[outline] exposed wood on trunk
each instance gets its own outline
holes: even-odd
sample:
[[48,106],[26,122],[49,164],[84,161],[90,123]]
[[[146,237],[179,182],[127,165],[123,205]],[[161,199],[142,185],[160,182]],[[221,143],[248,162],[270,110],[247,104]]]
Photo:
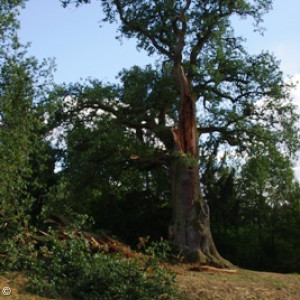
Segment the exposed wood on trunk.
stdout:
[[203,264],[209,264],[218,267],[229,267],[231,264],[222,258],[217,251],[211,235],[210,226],[210,218],[208,205],[202,198],[200,193],[199,166],[198,138],[195,100],[192,93],[190,84],[181,65],[174,65],[174,74],[179,85],[181,100],[178,128],[172,130],[173,138],[173,151],[179,153],[171,163],[170,169],[171,181],[171,188],[173,212],[173,219],[172,224],[169,230],[171,237],[183,252],[187,261],[194,262],[199,262]]
[[[192,90],[192,82],[194,75],[193,67],[197,65],[197,58],[204,46],[210,38],[214,28],[222,18],[230,15],[232,11],[219,12],[214,20],[210,21],[208,25],[200,29],[196,37],[196,43],[188,41],[190,34],[190,19],[192,11],[192,1],[186,0],[184,5],[174,5],[175,10],[169,14],[158,13],[156,21],[160,24],[166,24],[169,20],[171,25],[168,32],[173,37],[170,39],[166,38],[163,30],[153,30],[152,18],[140,22],[129,13],[134,6],[121,1],[114,1],[121,22],[126,26],[126,31],[139,35],[146,40],[144,47],[148,48],[148,41],[160,53],[167,57],[173,64],[173,70],[180,94],[180,106],[178,127],[173,129],[170,135],[159,131],[155,133],[164,143],[170,152],[173,152],[169,165],[171,181],[171,186],[173,213],[173,220],[169,230],[170,235],[178,246],[189,256],[199,262],[221,266],[231,265],[221,258],[216,249],[210,232],[209,213],[208,205],[201,197],[199,183],[199,168],[198,138],[196,112],[196,100]],[[188,75],[185,74],[182,63],[184,51],[188,49],[185,43],[189,43],[191,47]],[[173,138],[173,142],[169,138]]]
[[180,88],[181,104],[179,115],[179,122],[178,131],[181,148],[184,153],[189,153],[192,157],[197,158],[198,156],[197,134],[196,117],[196,113],[195,100],[192,95],[191,89],[187,78],[181,65],[174,67],[175,76]]

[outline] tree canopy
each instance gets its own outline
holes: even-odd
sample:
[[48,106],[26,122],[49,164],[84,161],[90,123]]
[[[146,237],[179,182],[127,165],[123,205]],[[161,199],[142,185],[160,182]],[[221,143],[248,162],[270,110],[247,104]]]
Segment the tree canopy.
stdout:
[[[100,1],[99,17],[104,16],[102,22],[117,22],[119,38],[136,38],[137,47],[159,57],[154,65],[136,66],[119,71],[117,84],[106,83],[95,78],[71,84],[55,85],[52,80],[53,63],[48,60],[40,62],[28,55],[26,46],[20,44],[17,37],[18,23],[18,11],[27,1],[16,0],[0,2],[0,218],[1,238],[0,255],[4,257],[0,267],[14,269],[28,268],[42,276],[47,289],[66,284],[71,291],[73,282],[68,280],[75,267],[79,275],[84,270],[85,281],[92,282],[103,270],[101,266],[89,277],[94,262],[102,260],[102,256],[92,251],[102,249],[89,238],[88,245],[69,233],[77,226],[98,233],[104,230],[136,248],[137,241],[142,249],[149,239],[160,241],[152,248],[161,247],[164,257],[172,244],[179,259],[222,267],[232,266],[229,261],[240,266],[255,269],[288,272],[299,271],[299,212],[300,188],[293,172],[293,160],[299,148],[299,117],[291,95],[294,84],[285,78],[274,55],[266,51],[253,55],[246,51],[243,37],[236,36],[232,23],[233,16],[254,19],[254,29],[259,31],[264,16],[272,7],[272,1],[252,0],[210,0]],[[163,275],[152,280],[150,289],[161,279],[158,291],[166,291],[170,282]],[[126,273],[117,258],[105,261],[109,266]],[[90,0],[60,1],[64,6],[89,4]],[[145,274],[138,264],[132,268],[134,274]],[[128,284],[120,280],[123,293],[127,293]],[[53,272],[53,282],[49,282],[49,272]],[[65,243],[60,240],[67,236],[71,239]],[[94,234],[80,231],[91,237],[98,237]],[[62,263],[71,260],[72,266]],[[76,288],[86,284],[80,281]],[[108,296],[115,292],[107,289]],[[141,275],[140,283],[147,279]]]
[[[155,53],[160,55],[159,67],[155,70],[147,68],[143,70],[136,68],[123,72],[121,86],[106,86],[97,81],[90,82],[88,86],[72,87],[68,90],[78,109],[87,108],[94,113],[100,109],[105,111],[126,127],[125,131],[134,130],[136,135],[144,143],[154,141],[151,146],[156,148],[151,162],[158,161],[169,169],[173,217],[170,231],[175,243],[185,254],[193,260],[219,265],[227,265],[218,254],[210,233],[209,212],[207,202],[199,185],[203,173],[199,173],[199,167],[206,167],[210,156],[221,152],[242,153],[247,159],[261,151],[271,154],[275,146],[284,155],[294,154],[299,146],[299,132],[296,124],[298,117],[289,94],[292,84],[285,80],[275,57],[267,52],[252,56],[245,50],[242,37],[236,37],[230,20],[234,16],[254,18],[256,29],[260,29],[263,15],[271,9],[272,1],[191,1],[103,1],[101,3],[105,22],[118,22],[120,37],[137,38],[137,47],[145,50],[151,55]],[[65,6],[71,3],[78,5],[89,3],[91,1],[61,1]],[[169,81],[168,90],[166,86],[158,84],[164,77]],[[139,163],[146,162],[142,155],[137,155]]]

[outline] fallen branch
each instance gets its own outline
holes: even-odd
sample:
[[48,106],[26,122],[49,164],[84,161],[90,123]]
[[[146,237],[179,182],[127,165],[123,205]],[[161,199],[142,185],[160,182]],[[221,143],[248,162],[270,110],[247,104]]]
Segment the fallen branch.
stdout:
[[210,266],[205,265],[202,265],[198,266],[194,266],[189,268],[189,271],[205,272],[222,273],[234,274],[238,272],[237,271],[236,269],[223,269],[217,268]]

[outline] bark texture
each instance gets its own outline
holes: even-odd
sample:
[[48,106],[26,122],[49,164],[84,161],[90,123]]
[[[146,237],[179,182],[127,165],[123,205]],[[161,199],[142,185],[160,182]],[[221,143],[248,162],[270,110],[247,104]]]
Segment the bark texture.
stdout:
[[207,204],[203,199],[200,192],[199,169],[199,165],[198,161],[199,157],[195,99],[193,97],[189,82],[181,66],[175,67],[174,71],[176,79],[179,85],[181,98],[181,106],[179,116],[178,128],[172,130],[173,136],[173,144],[174,158],[172,161],[170,169],[171,175],[173,215],[173,220],[170,232],[175,243],[182,251],[187,261],[192,262],[199,262],[203,264],[208,264],[219,267],[228,267],[232,265],[220,256],[213,241],[210,229],[210,219],[209,208]]

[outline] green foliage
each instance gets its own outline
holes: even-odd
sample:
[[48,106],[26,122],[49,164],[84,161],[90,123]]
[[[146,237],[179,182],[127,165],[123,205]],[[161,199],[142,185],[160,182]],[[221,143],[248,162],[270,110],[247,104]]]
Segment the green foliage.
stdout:
[[59,241],[55,237],[47,242],[48,243],[32,253],[33,258],[27,257],[27,273],[30,279],[29,288],[32,292],[53,297],[71,296],[75,299],[103,299],[107,300],[114,299],[142,299],[146,300],[161,299],[178,299],[179,296],[174,286],[175,279],[174,275],[160,268],[157,261],[151,258],[144,262],[138,259],[127,259],[121,255],[110,255],[99,253],[90,253],[88,245],[84,241],[77,238],[73,238],[65,241]]
[[[209,38],[217,36],[219,32],[224,30],[224,26],[229,26],[229,16],[236,15],[243,17],[252,16],[258,24],[263,14],[271,8],[272,0],[264,1],[260,0],[250,1],[243,0],[237,1],[225,0],[227,1],[217,1],[213,0],[209,1],[157,1],[153,2],[145,1],[133,1],[129,2],[124,0],[112,1],[107,0],[102,2],[103,10],[105,14],[104,21],[113,22],[120,18],[121,22],[119,28],[120,33],[127,38],[136,37],[138,48],[146,49],[150,55],[157,51],[157,52],[170,58],[174,58],[180,42],[176,38],[179,32],[187,36],[186,42],[186,49],[184,49],[184,56],[194,46],[200,47],[202,41],[207,42],[207,35]],[[67,3],[82,3],[83,1],[70,0],[61,2]],[[198,35],[199,31],[203,34]]]
[[[168,174],[163,143],[159,149],[153,148],[158,141],[151,130],[162,133],[166,119],[166,113],[171,118],[174,108],[170,101],[165,103],[156,98],[161,91],[166,100],[173,90],[165,83],[173,81],[168,76],[160,74],[161,78],[155,77],[159,72],[150,68],[145,70],[135,67],[119,75],[125,87],[106,86],[95,80],[84,85],[80,84],[58,88],[57,93],[64,93],[66,89],[69,95],[62,100],[58,100],[60,107],[55,116],[66,128],[62,136],[66,144],[63,160],[63,169],[60,173],[61,180],[58,188],[62,188],[54,206],[62,210],[62,205],[69,207],[78,213],[83,213],[92,216],[95,222],[95,230],[102,228],[107,229],[127,242],[135,245],[137,237],[149,234],[154,238],[165,236],[171,213],[169,204],[170,192],[166,188],[169,184]],[[138,87],[136,93],[141,96],[133,98],[131,87],[133,83]],[[142,129],[142,123],[147,123],[148,130]],[[160,125],[153,122],[155,118],[159,118]],[[148,78],[155,78],[155,82],[148,82]],[[153,109],[148,105],[155,101]],[[153,224],[153,218],[158,220]]]
[[20,232],[27,231],[31,223],[35,223],[41,204],[45,199],[49,187],[54,184],[54,153],[46,139],[47,129],[45,121],[45,106],[41,101],[44,97],[51,81],[52,65],[45,61],[39,64],[36,59],[27,56],[26,49],[19,44],[16,35],[18,24],[17,18],[19,6],[26,1],[1,1],[0,6],[1,19],[0,24],[0,62],[0,186],[0,216],[1,230],[0,235],[2,242],[0,248],[0,253],[7,253],[7,247],[19,236]]
[[[35,198],[42,196],[37,191],[40,185],[45,183],[43,176],[50,176],[48,172],[53,172],[53,164],[47,167],[53,157],[49,146],[40,133],[42,129],[43,125],[41,117],[42,116],[34,102],[39,96],[40,91],[35,88],[34,76],[39,76],[39,72],[45,72],[44,67],[39,65],[33,60],[24,58],[21,56],[7,59],[0,71],[0,151],[0,167],[1,171],[0,175],[1,187],[0,191],[2,224],[12,222],[24,224],[28,221],[26,216]],[[47,171],[42,168],[48,168]]]
[[19,27],[19,23],[17,17],[19,14],[19,8],[24,7],[26,0],[2,0],[0,4],[0,46],[1,44],[0,51],[0,60],[6,55],[10,48],[19,46],[18,40],[16,36],[16,32]]
[[[264,13],[271,8],[272,1],[255,0],[225,1],[101,1],[106,21],[112,22],[121,18],[119,32],[127,38],[136,37],[139,48],[162,54],[164,62],[157,62],[157,67],[134,67],[119,74],[120,85],[106,85],[96,80],[90,80],[85,83],[59,87],[46,98],[49,72],[47,66],[27,57],[16,36],[18,8],[26,1],[5,1],[0,2],[0,185],[0,221],[2,242],[0,252],[7,256],[7,267],[11,269],[26,269],[36,271],[31,284],[41,293],[66,293],[82,299],[157,299],[165,293],[172,298],[171,279],[158,269],[156,260],[149,261],[153,275],[144,264],[112,256],[92,255],[81,241],[74,239],[64,242],[53,240],[44,249],[26,243],[26,235],[19,232],[29,232],[30,225],[44,226],[42,220],[51,212],[59,211],[76,218],[80,224],[90,215],[95,221],[93,229],[106,228],[134,245],[138,236],[151,235],[155,240],[164,235],[171,216],[169,167],[171,160],[176,159],[171,128],[177,128],[180,109],[180,91],[172,73],[174,65],[180,65],[188,79],[199,113],[198,125],[203,191],[211,205],[213,232],[217,238],[217,244],[232,261],[243,266],[271,270],[298,271],[300,258],[294,249],[299,249],[299,186],[294,182],[290,161],[286,154],[294,154],[299,147],[298,116],[289,94],[293,84],[285,82],[277,60],[267,52],[250,56],[244,47],[242,38],[235,36],[230,21],[231,16],[253,17],[258,27]],[[244,154],[239,163],[246,162],[241,171],[232,169],[225,154],[220,167],[216,162],[217,153],[224,150],[228,153]],[[147,252],[163,260],[170,258],[171,245],[163,241],[149,245]],[[183,154],[181,162],[191,166],[198,162]],[[68,0],[61,3],[85,4],[90,0]],[[54,174],[55,162],[60,159],[61,167],[59,174]],[[52,130],[52,147],[48,141]]]
[[[175,150],[171,130],[178,127],[181,104],[184,100],[182,95],[191,90],[193,100],[197,102],[200,157],[200,168],[204,193],[210,202],[215,231],[227,252],[225,237],[232,242],[239,241],[253,249],[249,257],[241,245],[238,257],[259,266],[270,267],[270,263],[260,261],[265,255],[262,249],[272,249],[272,242],[263,243],[273,239],[269,225],[275,226],[276,211],[282,211],[285,201],[290,201],[295,195],[288,192],[291,187],[294,192],[293,176],[287,155],[293,156],[299,148],[299,130],[297,123],[299,118],[289,93],[294,84],[286,82],[280,69],[278,60],[267,51],[254,56],[246,52],[243,38],[236,36],[231,24],[231,16],[248,17],[254,18],[256,30],[260,30],[259,25],[262,21],[262,16],[271,9],[273,1],[247,0],[233,1],[229,0],[189,1],[147,1],[103,0],[102,5],[105,23],[118,21],[120,35],[127,38],[136,38],[138,48],[146,50],[150,54],[159,53],[163,61],[160,72],[147,67],[143,70],[136,67],[121,73],[121,86],[104,87],[94,81],[92,87],[87,85],[75,90],[74,96],[94,113],[98,107],[115,119],[109,127],[113,133],[109,150],[116,149],[113,140],[118,143],[112,124],[116,125],[118,133],[129,146],[129,157],[136,157],[133,161],[128,160],[123,149],[110,157],[110,169],[115,162],[112,157],[117,157],[119,165],[124,167],[124,178],[116,175],[105,190],[101,184],[93,186],[91,198],[96,194],[94,205],[110,213],[105,204],[116,203],[131,219],[136,220],[130,212],[136,213],[135,209],[124,210],[119,204],[124,199],[128,202],[127,195],[140,199],[141,191],[150,192],[154,190],[144,188],[150,180],[150,185],[157,186],[156,171],[168,172],[171,162],[180,157]],[[162,168],[154,163],[155,172],[151,169],[144,178],[140,171],[144,162],[158,156],[148,154],[162,154],[158,160]],[[104,202],[104,195],[113,188],[112,182],[119,183],[118,192],[129,186],[127,194],[120,193],[120,201],[113,196]],[[84,150],[80,154],[73,152],[76,162],[80,158],[92,160],[88,149]],[[219,164],[228,166],[220,171],[216,158],[221,151],[226,153]],[[183,77],[175,82],[169,79],[177,74],[178,68],[182,68]],[[91,1],[65,0],[63,4],[85,4]],[[196,161],[184,156],[179,162],[193,165]],[[136,144],[129,138],[128,132],[136,133]],[[145,206],[137,201],[146,212],[150,213],[152,206]],[[157,196],[169,189],[166,185],[162,185]],[[236,171],[232,171],[230,163],[237,163]],[[98,143],[100,149],[105,151],[106,145]],[[246,161],[242,174],[238,170]],[[150,198],[158,203],[161,198]],[[95,133],[91,131],[86,136],[90,137]],[[97,141],[102,139],[97,134]],[[175,187],[177,182],[171,182]]]
[[[161,239],[157,241],[152,241],[146,246],[145,247],[145,252],[146,254],[151,255],[160,261],[167,262],[178,262],[180,259],[180,252],[179,252],[177,247],[171,241],[165,240],[163,238],[159,238]],[[143,241],[143,238],[140,238],[140,241]],[[147,238],[145,242],[148,242]]]
[[[128,134],[125,128],[116,124],[114,120],[107,121],[103,116],[93,129],[76,126],[67,137],[68,147],[65,160],[64,179],[67,186],[63,201],[76,211],[91,215],[95,221],[95,228],[106,228],[128,242],[135,243],[136,238],[140,235],[150,234],[156,236],[164,235],[170,213],[168,205],[168,192],[164,189],[168,181],[166,170],[162,168],[152,169],[151,164],[152,156],[156,155],[147,147],[143,147],[133,134]],[[145,162],[139,166],[139,159],[131,159],[133,155],[137,157],[142,156]],[[151,221],[154,216],[159,220],[154,227]],[[145,159],[147,150],[149,154],[149,168]]]
[[219,251],[234,263],[245,268],[284,272],[299,272],[299,254],[297,250],[299,246],[299,191],[299,184],[295,180],[290,160],[277,152],[273,152],[270,156],[260,156],[249,159],[240,172],[235,173],[228,168],[220,169],[218,176],[209,178],[219,178],[215,181],[206,181],[207,191],[207,196],[210,201],[212,216],[212,228]]
[[[234,14],[242,18],[253,17],[257,27],[262,21],[262,16],[271,9],[273,1],[242,1],[158,1],[154,3],[147,1],[119,1],[102,1],[105,22],[113,22],[120,19],[119,32],[127,38],[137,37],[138,48],[146,49],[150,54],[158,52],[165,60],[162,65],[163,73],[170,76],[176,65],[181,65],[187,78],[195,100],[198,104],[199,117],[200,149],[212,151],[210,141],[214,140],[220,147],[226,147],[242,152],[255,152],[256,145],[264,144],[266,149],[274,143],[279,148],[287,148],[292,155],[299,148],[298,116],[289,94],[292,84],[285,82],[277,59],[267,51],[256,55],[250,55],[244,47],[242,38],[235,36],[230,20]],[[150,131],[157,139],[164,143],[168,150],[172,150],[172,142],[165,140],[166,130],[154,126],[157,106],[168,108],[168,103],[172,103],[172,110],[168,109],[166,116],[171,117],[174,126],[178,126],[179,102],[179,85],[170,81],[161,81],[161,75],[147,67],[143,72],[137,68],[124,72],[121,77],[123,85],[118,100],[131,106],[119,110],[125,113],[114,115],[127,125],[134,128],[138,126]],[[90,3],[90,1],[63,0],[64,5]],[[147,120],[139,118],[146,109],[149,114]],[[166,85],[171,91],[166,98]],[[159,122],[163,127],[167,127],[165,123]],[[156,84],[162,82],[163,86]],[[146,122],[141,126],[142,121]],[[106,107],[109,112],[110,107]]]

